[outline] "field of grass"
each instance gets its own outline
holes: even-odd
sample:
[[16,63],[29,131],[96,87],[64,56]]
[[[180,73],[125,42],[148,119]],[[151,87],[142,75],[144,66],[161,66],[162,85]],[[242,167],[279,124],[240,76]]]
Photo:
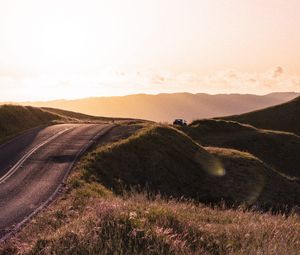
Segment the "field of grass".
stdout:
[[[228,190],[235,189],[238,196],[232,197],[233,201],[253,205],[260,210],[287,211],[285,209],[299,207],[300,203],[299,195],[300,193],[300,185],[293,181],[290,181],[270,168],[263,162],[249,153],[239,151],[231,149],[214,147],[205,147],[205,149],[220,160],[227,173],[221,181],[226,184]],[[222,191],[217,195],[226,201],[227,197],[222,197],[227,194],[226,192]],[[221,184],[215,183],[215,186],[210,188],[219,191],[218,186]]]
[[[201,192],[232,195],[236,200],[252,202],[261,201],[275,203],[279,196],[284,195],[284,199],[292,199],[292,191],[299,197],[300,193],[279,175],[276,175],[260,161],[250,154],[234,150],[209,147],[203,148],[181,132],[165,126],[150,126],[142,128],[132,128],[139,131],[128,137],[119,138],[116,142],[98,148],[83,158],[77,165],[68,182],[66,192],[45,211],[40,214],[15,237],[6,243],[1,245],[0,254],[184,254],[297,254],[300,249],[300,219],[297,213],[283,214],[262,213],[256,210],[249,210],[243,205],[231,209],[224,205],[209,206],[198,202]],[[184,194],[197,199],[185,199],[177,197],[179,190]],[[225,172],[216,167],[215,162],[219,162],[224,168]],[[136,192],[143,187],[147,189],[143,192]],[[131,185],[135,186],[134,191],[128,189]],[[173,198],[163,196],[174,194]],[[219,169],[211,173],[209,169]],[[154,194],[158,189],[160,193]],[[288,194],[279,193],[284,191]]]
[[[300,165],[297,157],[300,146],[299,137],[290,133],[262,130],[232,121],[214,120],[203,120],[194,122],[187,127],[180,130],[169,126],[143,122],[122,122],[111,132],[78,163],[68,181],[64,194],[47,209],[37,216],[14,237],[0,245],[0,254],[173,254],[297,254],[300,249],[300,221],[298,208],[300,204],[300,185],[289,176],[299,177],[294,166]],[[65,111],[14,106],[1,106],[0,111],[0,132],[4,139],[17,133],[35,126],[49,124],[53,121],[91,121],[96,120],[88,116]]]
[[145,195],[137,195],[129,197],[117,197],[113,195],[98,183],[81,184],[81,186],[76,188],[52,205],[50,209],[36,217],[33,222],[24,228],[18,236],[0,247],[0,254],[61,254],[65,255],[98,254],[204,254],[297,254],[300,248],[300,220],[298,215],[294,214],[288,216],[265,214],[252,211],[246,211],[242,208],[234,209],[213,208],[185,201],[165,200],[158,198],[150,200]]
[[218,120],[211,119],[207,120],[198,120],[193,122],[186,128],[183,129],[187,134],[202,145],[207,146],[231,148],[251,153],[274,169],[284,174],[285,175],[299,179],[300,175],[300,153],[300,137],[292,133],[257,129],[252,126],[232,121]]
[[221,119],[237,121],[243,123],[250,124],[258,128],[274,130],[279,130],[283,131],[292,132],[300,136],[300,97],[298,97],[293,100],[286,103],[271,107],[256,111],[251,112],[244,114],[225,117],[221,118]]
[[[134,187],[135,190],[148,190],[152,193],[159,193],[164,196],[191,198],[201,202],[212,203],[223,201],[230,204],[238,203],[269,204],[276,206],[282,201],[288,206],[300,205],[300,189],[299,185],[278,174],[260,160],[248,153],[237,152],[224,148],[220,150],[228,154],[226,166],[218,156],[212,154],[185,134],[175,129],[166,126],[152,125],[123,141],[106,146],[101,147],[93,152],[90,156],[89,170],[86,178],[98,181],[108,188],[119,194]],[[264,194],[276,194],[283,193],[281,201],[276,196],[263,200]],[[261,190],[256,200],[250,199],[257,190],[258,184]],[[276,184],[268,182],[270,178],[276,180]],[[281,186],[285,187],[282,192]]]
[[0,108],[0,144],[11,137],[25,130],[39,126],[51,124],[50,123],[55,120],[63,120],[63,117],[49,112],[44,111],[38,108],[9,105],[2,105]]

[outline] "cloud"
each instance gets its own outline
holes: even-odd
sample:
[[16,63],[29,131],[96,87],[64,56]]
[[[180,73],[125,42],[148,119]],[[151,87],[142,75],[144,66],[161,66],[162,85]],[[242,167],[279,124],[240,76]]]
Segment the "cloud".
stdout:
[[284,73],[284,69],[280,66],[279,66],[275,68],[273,72],[273,78],[276,78],[280,76]]
[[242,72],[237,70],[231,69],[219,71],[208,75],[201,75],[194,73],[174,73],[167,71],[147,69],[136,69],[132,70],[108,68],[101,70],[95,74],[77,75],[79,74],[60,76],[48,75],[28,76],[8,75],[4,74],[0,75],[0,101],[19,100],[45,100],[59,98],[73,98],[97,96],[106,96],[145,93],[170,93],[177,92],[206,93],[216,94],[219,93],[247,93],[264,94],[276,91],[300,91],[300,75],[290,74],[283,69],[280,65],[265,72],[258,73]]
[[[195,91],[201,92],[222,93],[257,93],[261,94],[268,93],[276,91],[300,91],[300,75],[295,75],[286,73],[283,67],[277,67],[265,72],[257,73],[242,72],[235,70],[225,70],[213,73],[209,75],[203,76],[197,76],[189,74],[180,75],[180,78],[176,80],[179,83],[187,85],[185,86],[191,88]],[[183,76],[186,79],[182,79]]]
[[64,87],[68,87],[72,86],[72,82],[69,80],[62,80],[58,82],[57,85],[60,86]]

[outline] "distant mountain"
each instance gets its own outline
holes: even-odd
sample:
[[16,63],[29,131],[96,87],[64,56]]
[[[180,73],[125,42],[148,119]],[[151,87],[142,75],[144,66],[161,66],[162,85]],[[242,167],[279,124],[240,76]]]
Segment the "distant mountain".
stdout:
[[286,103],[260,110],[240,115],[230,116],[222,118],[222,119],[238,121],[238,122],[243,123],[250,124],[256,127],[265,129],[278,130],[292,132],[300,136],[300,97],[298,97]]
[[41,107],[50,107],[73,111],[96,116],[119,117],[127,117],[152,120],[157,121],[165,121],[170,122],[177,118],[183,118],[189,121],[196,119],[217,117],[244,113],[282,103],[292,99],[300,95],[300,93],[273,93],[261,96],[248,94],[222,94],[212,95],[200,93],[201,94],[180,93],[151,95],[141,94],[117,97],[106,97],[90,98],[74,100],[60,100],[44,102],[27,102],[23,104]]

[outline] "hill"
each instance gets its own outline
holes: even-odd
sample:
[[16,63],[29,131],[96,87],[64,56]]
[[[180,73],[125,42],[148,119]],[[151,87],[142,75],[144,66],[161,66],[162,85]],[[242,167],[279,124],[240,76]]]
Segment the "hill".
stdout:
[[16,135],[16,134],[28,129],[39,126],[44,125],[50,124],[53,120],[64,120],[64,117],[53,113],[48,112],[38,108],[27,106],[3,105],[0,108],[0,143],[1,143],[10,137]]
[[144,94],[114,97],[105,97],[91,98],[72,100],[60,100],[45,102],[26,102],[25,105],[30,105],[40,107],[47,107],[56,108],[83,113],[88,115],[112,117],[113,116],[127,118],[129,117],[139,119],[144,119],[156,121],[166,121],[171,122],[176,118],[183,118],[189,121],[201,118],[209,118],[244,113],[282,103],[292,99],[300,95],[299,93],[272,93],[264,96],[245,94],[224,94],[212,95],[200,93],[199,94],[183,93],[175,93],[173,94],[168,94],[148,95]]
[[231,148],[251,153],[252,154],[273,168],[287,176],[300,178],[300,159],[299,155],[300,147],[300,137],[291,133],[258,129],[252,126],[232,121],[218,120],[210,119],[208,120],[200,120],[192,122],[184,131],[204,146],[209,146]]
[[135,119],[125,118],[121,118],[107,117],[93,116],[76,112],[53,108],[42,107],[41,109],[48,112],[58,115],[75,120],[82,121],[90,121],[88,122],[95,121],[119,121],[126,120],[126,121],[130,120],[134,120]]
[[143,129],[136,134],[120,142],[99,148],[91,154],[86,165],[85,179],[96,180],[118,194],[123,194],[127,190],[147,191],[151,193],[159,193],[165,196],[192,198],[205,203],[213,203],[223,201],[230,204],[243,203],[260,206],[277,207],[285,205],[292,207],[300,204],[300,186],[279,174],[253,155],[244,152],[223,148],[214,149],[210,148],[204,148],[183,133],[167,126],[152,125]]
[[0,105],[0,144],[6,140],[19,133],[32,128],[59,122],[101,122],[115,121],[119,123],[123,122],[132,121],[138,121],[140,120],[118,118],[100,117],[93,116],[59,109],[51,108],[41,108],[29,106],[11,105]]
[[241,115],[237,115],[221,118],[221,119],[237,121],[243,123],[250,124],[256,127],[265,129],[280,130],[294,133],[300,136],[300,96],[288,102],[278,105],[264,109],[247,113]]
[[[182,132],[168,126],[129,123],[120,125],[107,135],[104,141],[77,164],[67,183],[67,191],[51,204],[49,210],[44,210],[11,239],[0,244],[0,254],[113,254],[117,251],[121,254],[250,254],[297,254],[300,246],[299,240],[300,226],[299,217],[296,213],[282,214],[249,210],[244,206],[229,208],[213,203],[223,201],[228,204],[239,204],[254,205],[261,209],[286,209],[285,205],[292,207],[300,203],[300,187],[269,167],[263,162],[249,153],[226,148],[203,147]],[[205,205],[196,201],[214,204]]]

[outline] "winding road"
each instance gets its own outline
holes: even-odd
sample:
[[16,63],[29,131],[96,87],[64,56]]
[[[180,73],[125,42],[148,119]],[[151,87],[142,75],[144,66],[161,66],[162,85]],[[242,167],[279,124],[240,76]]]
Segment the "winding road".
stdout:
[[0,240],[4,240],[17,230],[27,221],[53,199],[60,189],[78,157],[92,144],[111,129],[114,125],[102,124],[60,124],[51,126],[37,128],[29,131],[0,146]]

